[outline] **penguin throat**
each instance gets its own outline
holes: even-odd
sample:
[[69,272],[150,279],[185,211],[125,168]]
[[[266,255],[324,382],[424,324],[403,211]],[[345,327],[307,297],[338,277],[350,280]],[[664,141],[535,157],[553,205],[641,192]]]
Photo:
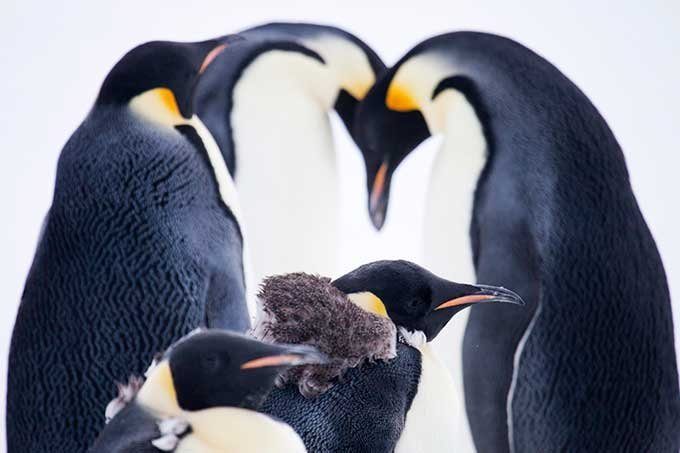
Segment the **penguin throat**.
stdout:
[[406,344],[415,348],[419,349],[427,344],[427,340],[426,336],[424,332],[419,330],[409,330],[403,326],[399,326],[398,330],[400,338]]
[[469,230],[472,219],[474,196],[479,176],[486,163],[487,157],[487,145],[480,122],[473,107],[460,92],[450,89],[440,94],[435,101],[440,116],[441,130],[444,136],[440,149],[436,155],[431,171],[426,204],[424,227],[424,249],[425,263],[432,272],[444,275],[455,275],[462,280],[474,281],[475,276]]
[[353,97],[358,100],[362,100],[370,88],[375,82],[375,75],[365,52],[358,46],[349,40],[327,35],[304,39],[305,46],[313,50],[323,57],[326,65],[334,75],[338,88],[343,88]]
[[156,413],[166,416],[176,416],[182,412],[177,399],[170,367],[168,361],[163,361],[154,368],[137,394],[137,401],[143,406]]
[[[338,92],[335,80],[321,62],[296,52],[270,51],[260,55],[245,70],[233,89],[233,105],[230,117],[236,162],[239,196],[243,202],[245,229],[248,233],[250,250],[255,257],[268,257],[254,263],[254,280],[259,281],[266,276],[304,269],[322,275],[335,275],[335,246],[338,234],[336,160],[328,112],[332,107]],[[294,258],[282,245],[304,234],[305,247],[298,249]],[[275,218],[275,228],[271,222]]]

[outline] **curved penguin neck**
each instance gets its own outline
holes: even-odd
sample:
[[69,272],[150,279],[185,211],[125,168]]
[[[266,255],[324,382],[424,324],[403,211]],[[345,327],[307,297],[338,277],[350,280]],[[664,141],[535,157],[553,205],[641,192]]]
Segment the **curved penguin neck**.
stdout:
[[[272,50],[261,54],[247,66],[233,88],[233,104],[231,116],[238,168],[252,160],[251,154],[256,153],[272,156],[279,154],[304,153],[320,145],[327,146],[329,141],[328,130],[316,131],[307,125],[310,116],[327,122],[327,113],[331,109],[339,91],[338,87],[326,71],[322,63],[295,51]],[[251,145],[266,145],[265,149],[252,149]],[[239,158],[239,154],[247,154],[249,158]]]
[[[254,274],[256,282],[266,275],[296,271],[318,272],[323,275],[335,274],[333,251],[328,248],[334,243],[333,237],[337,228],[335,155],[328,112],[332,108],[339,90],[336,79],[322,63],[300,52],[273,50],[260,55],[246,67],[233,89],[233,105],[231,113],[232,135],[235,149],[237,172],[236,180],[243,203],[245,220],[254,257]],[[304,233],[309,246],[293,255],[289,252],[281,253],[282,245]],[[275,229],[264,219],[275,219]],[[267,255],[267,260],[257,259]],[[317,226],[312,230],[310,222]]]
[[[483,134],[482,126],[472,106],[461,93],[451,90],[441,93],[430,108],[439,110],[440,123],[437,131],[443,133],[444,137],[432,168],[428,193],[425,220],[425,259],[428,266],[434,273],[453,276],[460,279],[471,281],[475,278],[469,232],[472,216],[474,196],[479,177],[487,161],[487,144]],[[440,225],[447,225],[444,230]]]
[[[456,76],[465,80],[464,95],[475,112],[489,146],[488,153],[495,160],[512,152],[513,159],[546,159],[539,164],[543,182],[551,166],[547,162],[569,163],[579,158],[590,159],[599,166],[613,165],[627,175],[620,147],[608,126],[596,108],[577,86],[549,62],[537,54],[512,40],[482,33],[461,32],[450,35],[445,42],[448,61],[447,65],[454,72],[448,76]],[[521,162],[526,166],[532,162]]]

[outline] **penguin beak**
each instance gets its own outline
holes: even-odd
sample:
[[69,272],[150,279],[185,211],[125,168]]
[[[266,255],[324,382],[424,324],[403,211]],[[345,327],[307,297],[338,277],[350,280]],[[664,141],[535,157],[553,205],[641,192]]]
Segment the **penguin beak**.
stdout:
[[485,285],[475,285],[477,291],[473,293],[460,296],[449,300],[439,305],[434,309],[435,311],[453,307],[458,307],[475,303],[492,302],[509,303],[519,305],[525,304],[521,297],[512,291],[505,288]]
[[385,220],[388,203],[391,178],[391,174],[387,160],[385,159],[376,172],[373,183],[369,195],[369,215],[374,226],[378,231],[383,227]]
[[228,43],[222,43],[211,50],[207,53],[202,62],[199,68],[198,73],[199,76],[202,75],[209,65],[214,61],[216,57],[226,49]]
[[323,364],[328,363],[328,357],[313,347],[301,345],[283,347],[280,354],[270,354],[252,359],[242,364],[240,368],[243,370],[256,369],[268,367],[286,368],[294,366],[310,364]]
[[[427,313],[422,321],[421,329],[425,334],[428,341],[432,340],[450,320],[455,314],[473,304],[494,302],[507,303],[518,305],[524,305],[524,302],[519,295],[505,288],[483,285],[465,285],[444,281],[443,288],[435,289],[433,296],[436,306]],[[456,294],[456,296],[451,298],[445,296],[440,297],[447,293],[450,294]]]
[[216,44],[212,42],[213,46],[205,55],[197,69],[195,76],[187,93],[176,95],[178,107],[183,117],[188,119],[192,117],[194,113],[194,97],[197,86],[201,77],[209,67],[224,50],[228,47],[230,42],[229,37],[223,38],[221,43]]

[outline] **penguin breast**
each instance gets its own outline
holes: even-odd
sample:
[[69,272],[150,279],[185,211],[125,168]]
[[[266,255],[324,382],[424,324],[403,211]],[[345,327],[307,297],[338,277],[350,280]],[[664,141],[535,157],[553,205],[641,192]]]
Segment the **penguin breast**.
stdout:
[[454,421],[459,418],[454,412],[463,406],[458,400],[455,385],[448,370],[434,352],[430,345],[426,343],[418,348],[421,353],[421,374],[416,394],[407,413],[403,431],[395,449],[395,453],[428,453],[449,452],[465,432],[466,426],[461,427],[455,426]]
[[245,409],[228,407],[219,407],[193,412],[186,412],[184,416],[191,426],[191,434],[182,438],[176,449],[176,453],[268,453],[272,452],[291,453],[305,453],[306,449],[302,441],[295,431],[288,425],[261,413]]

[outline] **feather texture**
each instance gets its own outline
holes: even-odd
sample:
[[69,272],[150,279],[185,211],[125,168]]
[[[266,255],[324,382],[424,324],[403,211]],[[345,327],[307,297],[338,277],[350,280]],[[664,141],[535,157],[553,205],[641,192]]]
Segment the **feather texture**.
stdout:
[[330,363],[323,365],[308,365],[292,368],[281,375],[278,385],[295,384],[306,398],[317,396],[332,387],[348,370],[364,363],[391,359],[396,356],[396,327],[390,320],[365,311],[352,303],[344,293],[332,286],[329,278],[302,273],[292,273],[269,277],[264,280],[258,296],[260,312],[253,331],[254,336],[262,341],[312,345],[330,357]]

